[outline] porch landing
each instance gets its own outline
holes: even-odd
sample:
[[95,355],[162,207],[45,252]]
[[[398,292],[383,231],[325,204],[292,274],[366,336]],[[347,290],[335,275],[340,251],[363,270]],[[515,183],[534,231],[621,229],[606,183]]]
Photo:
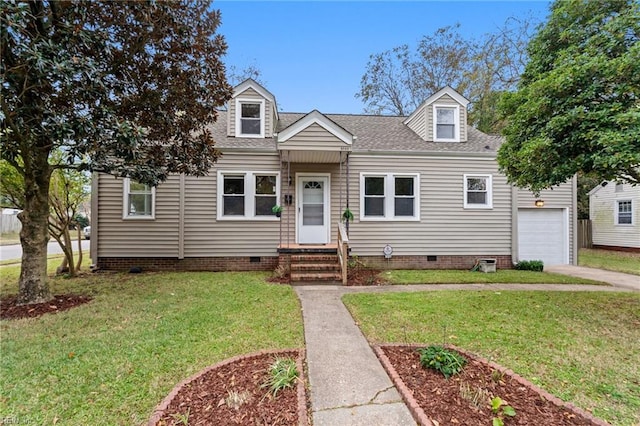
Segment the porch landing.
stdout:
[[322,244],[318,245],[308,244],[298,244],[293,243],[289,244],[282,244],[278,246],[278,252],[285,254],[308,253],[337,253],[337,243]]

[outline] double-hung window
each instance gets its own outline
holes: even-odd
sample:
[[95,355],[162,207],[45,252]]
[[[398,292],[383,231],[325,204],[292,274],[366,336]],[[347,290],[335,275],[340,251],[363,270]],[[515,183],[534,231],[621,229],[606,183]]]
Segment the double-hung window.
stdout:
[[360,216],[361,220],[419,220],[419,174],[370,173],[362,173],[361,178],[361,212]]
[[218,171],[218,198],[217,219],[234,219],[243,220],[247,219],[258,220],[276,218],[272,210],[274,206],[278,204],[279,184],[279,172],[236,172]]
[[633,224],[633,219],[632,200],[616,200],[616,225],[629,225]]
[[264,137],[265,129],[265,100],[236,99],[236,134],[240,137]]
[[450,106],[434,105],[433,110],[433,116],[435,141],[452,142],[460,142],[460,115],[458,106]]
[[464,175],[464,208],[481,208],[488,209],[492,208],[492,175]]
[[123,218],[128,219],[153,219],[155,216],[155,187],[140,183],[125,177],[123,187]]

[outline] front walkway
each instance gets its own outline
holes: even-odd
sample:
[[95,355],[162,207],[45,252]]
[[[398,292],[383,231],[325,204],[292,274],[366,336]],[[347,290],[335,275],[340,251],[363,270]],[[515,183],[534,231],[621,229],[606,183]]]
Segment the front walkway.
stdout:
[[[366,292],[374,293],[455,290],[480,290],[569,291],[630,292],[640,290],[637,277],[597,270],[592,270],[587,278],[611,283],[612,286],[551,284],[475,284],[407,285],[365,287],[349,287],[322,285],[294,287],[302,304],[305,335],[312,416],[314,425],[415,425],[413,418],[355,322],[341,300],[343,294]],[[564,273],[571,275],[582,273],[581,268],[573,267],[563,271],[546,269],[550,272]]]
[[545,267],[545,272],[549,272],[572,276],[589,279],[606,282],[616,287],[626,288],[631,290],[640,291],[640,276],[635,275],[592,268],[570,265],[560,265],[556,266]]

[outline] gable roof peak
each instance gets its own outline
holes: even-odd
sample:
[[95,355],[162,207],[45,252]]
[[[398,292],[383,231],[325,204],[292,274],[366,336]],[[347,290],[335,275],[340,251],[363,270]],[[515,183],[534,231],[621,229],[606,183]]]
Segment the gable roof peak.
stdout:
[[314,109],[294,122],[278,133],[277,138],[278,142],[284,142],[296,134],[313,124],[317,124],[350,146],[355,137],[356,136],[316,109]]
[[446,94],[452,98],[463,107],[466,108],[470,101],[450,86],[448,85],[442,88],[432,95],[430,96],[417,107],[404,121],[404,124],[406,124],[412,120],[415,116],[427,106],[432,104]]
[[275,104],[275,97],[269,91],[256,81],[251,78],[248,78],[233,88],[233,93],[232,98],[235,98],[239,95],[245,91],[250,88],[260,94],[261,96]]

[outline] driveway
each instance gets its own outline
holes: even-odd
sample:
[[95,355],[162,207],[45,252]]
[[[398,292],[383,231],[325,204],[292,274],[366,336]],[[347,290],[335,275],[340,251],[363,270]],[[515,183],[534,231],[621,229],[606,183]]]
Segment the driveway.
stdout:
[[[22,256],[22,249],[20,244],[16,244],[14,245],[0,246],[0,260],[20,260]],[[47,249],[49,254],[61,254],[62,250],[57,242],[54,241],[49,243]],[[89,250],[90,240],[82,240],[82,250]],[[72,248],[77,249],[77,243],[75,240]]]

